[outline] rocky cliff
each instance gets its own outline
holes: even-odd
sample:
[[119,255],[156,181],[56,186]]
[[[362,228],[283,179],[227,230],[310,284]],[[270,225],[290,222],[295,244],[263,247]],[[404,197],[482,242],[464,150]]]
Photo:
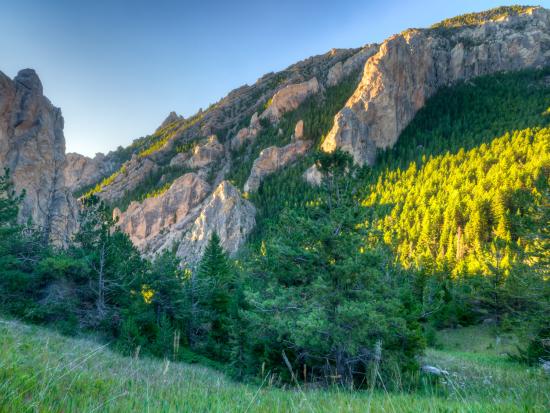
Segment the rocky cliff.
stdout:
[[115,171],[119,165],[107,156],[101,153],[96,154],[95,158],[91,158],[75,153],[68,153],[66,156],[66,165],[64,169],[65,185],[72,191],[76,191],[94,184]]
[[[355,49],[338,49],[303,60],[280,72],[266,74],[251,85],[242,86],[211,106],[187,118],[171,113],[152,134],[135,140],[132,145],[92,159],[75,154],[65,156],[61,114],[42,94],[40,82],[32,70],[22,71],[14,81],[0,75],[0,165],[11,167],[18,190],[26,187],[28,195],[21,213],[22,220],[30,217],[46,229],[51,239],[66,239],[76,225],[74,202],[69,192],[88,188],[115,209],[119,226],[147,256],[175,246],[183,262],[195,265],[211,235],[216,230],[226,251],[235,254],[255,226],[255,208],[240,192],[256,192],[266,176],[287,168],[319,143],[321,136],[310,137],[312,124],[297,111],[306,103],[318,105],[309,112],[310,119],[322,117],[311,112],[324,107],[333,90],[346,90],[328,116],[329,120],[338,109],[332,128],[320,146],[324,151],[340,148],[352,154],[356,162],[372,164],[379,149],[393,146],[401,132],[437,89],[455,82],[494,72],[538,67],[550,64],[550,11],[536,7],[525,7],[449,20],[430,29],[411,29],[390,38],[381,45],[374,44]],[[318,169],[314,165],[303,173],[303,178],[313,185],[320,185],[322,177]]]
[[211,193],[209,184],[194,173],[188,173],[176,180],[167,191],[160,195],[140,202],[133,202],[125,212],[113,211],[120,228],[129,235],[133,243],[146,255],[153,256],[164,249],[177,247],[177,254],[186,266],[194,266],[200,258],[211,236],[215,231],[219,236],[223,247],[231,255],[235,254],[243,244],[255,225],[255,208],[250,202],[242,198],[240,192],[227,181],[222,181]]
[[323,151],[332,151],[339,148],[350,153],[358,164],[373,164],[377,149],[393,146],[403,130],[426,101],[437,89],[455,82],[500,71],[506,71],[545,66],[550,63],[550,11],[536,7],[528,7],[518,13],[498,14],[492,19],[480,20],[478,24],[463,26],[457,24],[441,25],[437,28],[420,30],[408,30],[385,41],[376,53],[367,60],[359,86],[341,111],[336,115],[333,127],[322,144]]
[[44,237],[58,244],[65,244],[76,227],[77,217],[77,210],[75,202],[65,182],[64,170],[66,165],[65,142],[63,131],[63,119],[60,109],[54,107],[44,95],[41,82],[34,70],[24,69],[12,80],[0,71],[0,168],[9,168],[12,179],[18,192],[25,190],[26,194],[20,209],[20,221],[25,222],[29,219],[43,231]]

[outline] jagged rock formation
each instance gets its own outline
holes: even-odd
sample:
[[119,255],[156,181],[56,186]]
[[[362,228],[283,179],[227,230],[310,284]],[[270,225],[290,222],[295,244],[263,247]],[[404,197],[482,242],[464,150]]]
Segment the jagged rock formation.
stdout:
[[216,189],[203,205],[198,216],[180,243],[177,254],[185,264],[194,265],[202,255],[211,236],[215,232],[219,235],[222,246],[230,255],[234,255],[242,245],[254,227],[256,210],[250,202],[242,198],[238,190],[227,181],[222,181]]
[[356,163],[374,163],[377,148],[386,148],[394,145],[399,135],[430,96],[439,88],[454,82],[496,72],[538,67],[550,64],[550,11],[540,8],[525,8],[523,13],[510,15],[497,21],[487,21],[480,25],[463,27],[410,30],[390,38],[381,45],[379,51],[367,60],[360,84],[343,109],[335,117],[334,126],[321,146],[326,152],[340,148],[352,154]]
[[264,177],[271,174],[295,161],[298,157],[302,156],[311,148],[312,141],[298,140],[283,147],[272,146],[263,150],[253,164],[250,175],[244,186],[245,192],[253,192],[257,191]]
[[255,225],[255,208],[250,202],[242,198],[238,190],[227,181],[222,181],[211,194],[210,186],[195,173],[188,173],[176,180],[166,192],[156,197],[147,199],[142,202],[132,202],[126,212],[115,210],[114,215],[121,230],[128,234],[133,243],[146,254],[151,256],[165,249],[178,245],[177,255],[188,265],[194,265],[200,258],[213,232],[218,233],[222,245],[229,254],[236,254]]
[[224,154],[224,147],[220,144],[216,135],[211,135],[205,142],[194,147],[191,157],[187,160],[186,165],[193,169],[198,168],[202,168],[209,165],[213,162],[221,158]]
[[147,158],[142,158],[136,155],[134,155],[129,161],[125,163],[109,184],[105,186],[96,194],[99,198],[108,203],[112,203],[123,196],[127,193],[135,189],[149,176],[158,170],[158,164]]
[[[373,163],[377,149],[392,146],[403,129],[432,94],[439,88],[457,81],[502,70],[513,70],[549,64],[550,51],[549,12],[539,8],[526,8],[524,12],[471,26],[448,25],[424,30],[410,30],[389,39],[382,45],[367,45],[358,49],[335,49],[326,54],[303,60],[278,73],[269,73],[254,83],[236,89],[218,102],[186,119],[172,112],[152,135],[136,140],[135,144],[111,157],[125,163],[105,181],[97,194],[109,204],[157,189],[172,182],[169,189],[154,198],[132,203],[125,213],[118,211],[121,227],[146,255],[152,255],[178,242],[178,255],[190,266],[197,262],[212,232],[218,231],[225,249],[234,254],[254,226],[254,206],[240,196],[239,190],[224,180],[230,170],[242,178],[242,160],[247,166],[259,142],[272,135],[260,135],[268,120],[276,128],[283,115],[298,108],[309,97],[317,94],[328,97],[327,88],[338,85],[347,77],[362,71],[361,83],[335,118],[333,127],[321,146],[328,152],[340,147],[351,153],[357,163]],[[269,141],[253,164],[243,189],[248,192],[256,192],[263,178],[294,162],[311,148],[313,143],[306,138],[303,120],[295,125],[290,144],[279,148]],[[104,159],[97,165],[91,160],[71,155],[64,177],[71,188],[81,187],[96,177],[107,176],[108,161]],[[311,185],[320,185],[322,176],[315,164],[302,175]],[[280,129],[278,139],[284,137]]]
[[177,113],[173,111],[168,115],[157,129],[157,131],[159,131],[171,124],[175,122],[181,121],[185,120],[183,116],[177,115]]
[[[238,149],[247,142],[253,143],[261,129],[259,116],[254,114],[262,111],[267,101],[280,91],[290,86],[305,84],[306,89],[321,90],[331,67],[339,61],[343,61],[360,52],[362,49],[334,49],[327,53],[303,60],[278,73],[267,73],[252,85],[245,85],[231,92],[217,103],[187,119],[186,120],[172,112],[155,133],[159,134],[158,139],[164,142],[162,146],[140,158],[151,161],[143,164],[146,173],[140,173],[141,166],[136,161],[135,157],[125,162],[118,174],[104,186],[98,195],[111,204],[125,194],[130,193],[144,180],[149,176],[151,171],[158,171],[165,166],[188,167],[187,162],[191,157],[190,152],[181,152],[177,149],[198,139],[214,134],[218,135],[220,143],[229,148]],[[223,159],[218,159],[223,165],[227,165],[229,154],[227,150]],[[251,119],[248,128],[242,128],[244,119]],[[124,187],[125,176],[129,179],[129,187]],[[284,101],[281,108],[286,108]],[[274,98],[276,103],[280,98]],[[304,89],[303,85],[297,89]],[[139,152],[144,148],[140,146]],[[285,95],[288,91],[280,94]]]
[[113,173],[119,165],[111,160],[105,155],[101,153],[97,153],[93,159],[76,153],[68,153],[66,156],[66,165],[64,170],[65,184],[73,192],[82,188],[87,187],[99,181],[105,177]]
[[378,51],[379,45],[375,44],[370,44],[361,49],[361,50],[344,61],[340,61],[330,68],[327,77],[327,86],[334,86],[340,83],[343,79],[362,67],[368,58],[369,58]]
[[59,245],[65,245],[77,226],[77,210],[75,202],[65,183],[64,171],[65,165],[65,141],[63,133],[64,122],[60,109],[54,107],[44,95],[41,82],[34,70],[26,69],[20,71],[13,81],[0,71],[0,168],[9,168],[11,177],[18,192],[25,190],[26,194],[20,209],[20,218],[22,222],[31,219],[33,223],[42,229],[45,237]]
[[114,217],[118,220],[117,224],[123,232],[127,233],[134,244],[139,248],[143,249],[149,239],[154,238],[187,216],[191,210],[201,203],[208,195],[211,187],[194,173],[187,173],[175,181],[166,192],[159,196],[146,199],[141,202],[132,202],[124,213],[115,208]]
[[320,85],[316,77],[312,77],[309,81],[295,84],[291,84],[278,91],[273,97],[270,104],[260,116],[261,119],[265,118],[273,122],[277,122],[283,114],[296,109],[304,100],[310,96],[318,93],[321,89]]
[[249,126],[241,129],[237,132],[236,136],[232,138],[231,143],[231,149],[236,150],[240,149],[244,144],[245,142],[252,143],[256,138],[258,134],[261,130],[261,126],[259,121],[259,117],[256,111],[251,118]]

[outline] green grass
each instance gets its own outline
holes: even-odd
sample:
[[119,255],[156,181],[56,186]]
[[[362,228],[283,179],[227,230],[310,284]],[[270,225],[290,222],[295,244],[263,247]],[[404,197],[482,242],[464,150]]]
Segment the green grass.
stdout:
[[[263,412],[538,412],[543,412],[550,407],[549,381],[539,369],[529,368],[507,360],[505,356],[482,351],[490,335],[478,329],[466,329],[444,332],[440,335],[441,349],[427,351],[426,358],[430,362],[451,372],[449,383],[438,385],[428,385],[416,393],[393,393],[360,391],[310,389],[304,390],[275,388],[266,380],[255,385],[236,383],[219,372],[203,367],[148,358],[124,357],[110,350],[107,345],[88,339],[68,338],[40,327],[24,325],[18,322],[0,320],[0,412]],[[477,353],[466,352],[467,343],[475,343],[479,337],[484,343]]]

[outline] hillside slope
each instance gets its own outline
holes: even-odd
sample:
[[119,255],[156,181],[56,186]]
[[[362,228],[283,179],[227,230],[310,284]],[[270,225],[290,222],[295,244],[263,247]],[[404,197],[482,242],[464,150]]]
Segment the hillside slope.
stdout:
[[[338,148],[351,153],[356,162],[373,164],[378,149],[393,147],[402,131],[431,96],[441,88],[457,82],[496,72],[545,67],[550,61],[550,12],[538,7],[501,8],[476,19],[470,16],[463,24],[453,23],[426,29],[411,29],[390,38],[380,45],[368,45],[360,49],[337,50],[302,61],[281,72],[264,76],[253,85],[237,89],[217,103],[187,119],[172,113],[152,135],[136,140],[132,146],[118,151],[125,161],[119,169],[91,188],[83,184],[77,193],[95,194],[115,208],[123,229],[145,254],[152,256],[181,241],[185,245],[178,253],[185,265],[194,266],[212,232],[220,233],[222,244],[230,254],[236,254],[254,228],[252,209],[240,206],[248,203],[240,198],[260,189],[261,183],[271,175],[282,175],[287,167],[320,148],[329,152]],[[164,209],[150,222],[142,222],[151,204],[171,204],[171,193],[181,191],[181,177],[189,173],[197,173],[196,186],[209,188],[185,215],[179,214],[173,219],[173,208]],[[210,195],[219,190],[222,183],[232,194],[225,208],[235,205],[239,207],[228,221],[219,216],[224,207],[208,211],[209,220],[199,223],[197,217],[206,213],[204,209],[211,201]],[[76,162],[72,157],[73,165],[96,175],[102,164],[96,160]],[[104,161],[112,165],[113,154]],[[147,198],[159,198],[153,203]],[[131,212],[125,213],[131,203]]]

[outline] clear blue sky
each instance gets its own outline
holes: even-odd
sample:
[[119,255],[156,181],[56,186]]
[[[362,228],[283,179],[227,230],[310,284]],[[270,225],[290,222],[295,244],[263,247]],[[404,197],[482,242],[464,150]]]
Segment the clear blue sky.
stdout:
[[[254,0],[134,1],[111,0],[66,1],[54,0],[3,0],[0,15],[0,70],[12,77],[22,68],[34,68],[42,79],[45,93],[55,105],[61,107],[65,120],[65,134],[68,150],[90,155],[100,151],[104,152],[129,143],[135,138],[152,133],[171,110],[187,116],[225,96],[229,91],[245,83],[250,84],[266,72],[280,70],[311,55],[323,53],[334,47],[357,47],[367,43],[378,42],[409,27],[425,27],[446,17],[518,2],[483,0],[329,0]],[[550,2],[537,0],[540,5]]]

